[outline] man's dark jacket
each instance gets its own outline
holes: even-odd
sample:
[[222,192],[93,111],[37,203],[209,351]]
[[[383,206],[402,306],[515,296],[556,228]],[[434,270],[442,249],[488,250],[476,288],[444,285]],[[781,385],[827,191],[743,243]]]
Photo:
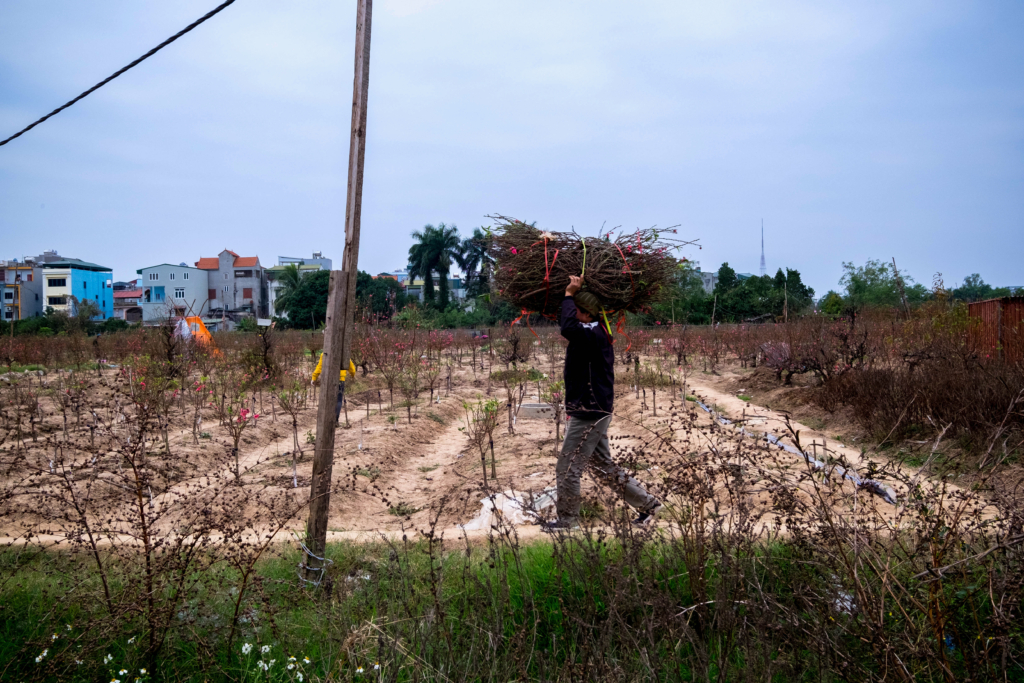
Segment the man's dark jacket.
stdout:
[[575,418],[595,420],[612,414],[614,389],[613,350],[608,334],[599,325],[585,325],[576,318],[576,306],[571,296],[566,296],[562,302],[561,315],[561,333],[569,342],[566,354],[564,376],[567,414]]

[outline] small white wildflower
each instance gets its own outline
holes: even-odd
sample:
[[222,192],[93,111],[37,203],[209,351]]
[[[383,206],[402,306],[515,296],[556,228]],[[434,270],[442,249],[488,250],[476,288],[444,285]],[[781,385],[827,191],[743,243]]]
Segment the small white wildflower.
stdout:
[[128,644],[130,644],[134,643],[135,639],[135,637],[133,637],[129,639]]
[[125,669],[122,669],[117,673],[122,676],[128,673],[129,672]]
[[293,662],[297,661],[295,657],[294,656],[290,656],[288,659],[288,661]]
[[303,661],[304,663],[308,664],[312,661],[309,658],[304,656]]
[[139,670],[142,675],[146,675],[147,674],[147,670],[145,668],[143,668]]
[[46,657],[48,653],[48,649],[44,649],[40,655],[36,657],[35,661],[37,662],[35,663],[40,663]]
[[110,683],[120,683],[122,682],[118,679],[112,679]]
[[244,643],[242,647],[242,654],[248,655],[251,652],[252,648],[252,644],[248,643]]
[[268,664],[268,667],[272,667],[276,661],[276,659],[271,659]]
[[267,667],[266,663],[261,660],[257,662],[257,666],[262,670],[266,671],[268,667]]
[[71,631],[72,630],[72,626],[70,624],[66,624],[66,629],[67,631]]
[[263,654],[269,653],[269,652],[271,648],[269,645],[265,645],[260,648],[261,653],[265,653]]
[[303,675],[300,671],[296,674],[297,680],[300,682],[298,683],[302,683],[304,679],[303,680]]
[[51,638],[52,641],[56,641],[59,637],[59,635],[55,633],[55,634],[52,635]]
[[375,663],[374,667],[374,670],[379,670],[380,668],[380,667],[379,663]]
[[294,669],[295,667],[295,665],[291,663],[289,663],[286,668],[289,670],[289,671]]
[[364,671],[363,667],[358,667],[356,671],[356,673],[360,674],[364,672]]
[[113,659],[112,655],[108,654],[104,657],[103,664],[108,664]]
[[84,663],[83,660],[80,660],[76,659],[75,661],[76,665],[81,665]]

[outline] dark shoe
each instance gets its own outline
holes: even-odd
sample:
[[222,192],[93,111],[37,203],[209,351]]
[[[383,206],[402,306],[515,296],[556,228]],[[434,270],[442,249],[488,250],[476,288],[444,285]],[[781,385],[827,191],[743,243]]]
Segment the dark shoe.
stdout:
[[661,503],[657,503],[651,508],[640,512],[638,516],[632,523],[636,526],[645,526],[651,524],[653,524],[659,514],[663,511],[664,507]]
[[541,530],[546,533],[553,533],[568,532],[579,528],[578,522],[570,522],[559,520],[553,520],[541,523]]

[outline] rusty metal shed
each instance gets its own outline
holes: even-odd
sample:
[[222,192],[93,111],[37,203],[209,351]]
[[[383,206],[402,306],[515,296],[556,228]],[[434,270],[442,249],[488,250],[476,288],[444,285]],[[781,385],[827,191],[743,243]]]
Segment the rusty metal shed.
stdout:
[[971,339],[974,350],[984,357],[996,358],[1012,362],[1024,362],[1024,297],[1006,297],[968,304],[969,317],[980,321],[972,327]]

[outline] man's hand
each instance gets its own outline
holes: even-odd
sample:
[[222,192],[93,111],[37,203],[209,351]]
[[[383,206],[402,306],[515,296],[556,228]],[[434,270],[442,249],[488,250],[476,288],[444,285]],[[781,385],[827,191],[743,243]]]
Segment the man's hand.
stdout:
[[582,276],[570,276],[570,282],[566,290],[566,296],[573,296],[581,289],[583,282]]

